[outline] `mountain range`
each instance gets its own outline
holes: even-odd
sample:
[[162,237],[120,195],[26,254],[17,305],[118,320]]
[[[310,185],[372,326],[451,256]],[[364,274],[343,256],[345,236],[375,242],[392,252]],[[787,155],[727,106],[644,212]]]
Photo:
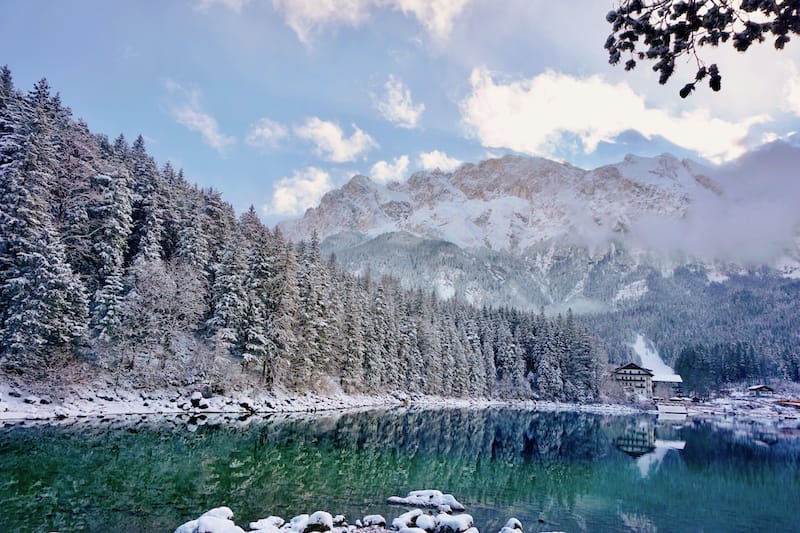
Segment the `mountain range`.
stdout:
[[622,162],[586,170],[559,161],[510,155],[473,164],[463,164],[453,172],[429,171],[413,174],[407,181],[380,184],[361,174],[323,197],[318,207],[308,209],[302,218],[281,223],[280,230],[293,241],[309,239],[315,231],[325,253],[333,253],[347,270],[398,277],[406,286],[433,290],[442,298],[455,297],[477,305],[508,306],[526,309],[573,310],[577,312],[610,311],[640,299],[652,289],[652,275],[669,280],[680,267],[703,275],[707,283],[722,283],[734,276],[755,274],[788,280],[800,278],[799,190],[794,169],[800,168],[800,148],[778,141],[719,168],[667,155],[649,158],[627,155]]

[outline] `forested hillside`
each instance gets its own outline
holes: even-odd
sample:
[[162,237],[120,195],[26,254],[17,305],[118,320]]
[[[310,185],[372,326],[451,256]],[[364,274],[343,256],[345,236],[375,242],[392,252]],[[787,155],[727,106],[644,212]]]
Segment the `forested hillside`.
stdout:
[[406,391],[451,396],[531,397],[585,401],[597,397],[602,359],[587,330],[577,325],[571,314],[553,319],[518,311],[477,309],[455,301],[440,302],[431,294],[403,290],[395,280],[353,276],[340,271],[333,258],[321,258],[317,238],[295,246],[262,224],[253,208],[238,217],[217,191],[197,188],[168,163],[159,169],[139,136],[130,146],[122,135],[112,142],[73,117],[44,79],[25,95],[14,87],[10,71],[5,66],[0,74],[0,314],[0,364],[3,370],[27,380],[52,378],[76,361],[120,381],[147,386],[209,385],[222,391],[233,374],[264,390],[372,392]]

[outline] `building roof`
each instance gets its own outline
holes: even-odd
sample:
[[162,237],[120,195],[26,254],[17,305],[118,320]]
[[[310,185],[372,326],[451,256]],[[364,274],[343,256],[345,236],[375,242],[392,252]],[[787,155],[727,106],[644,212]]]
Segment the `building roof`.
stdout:
[[639,366],[633,363],[629,363],[625,365],[620,367],[619,367],[612,372],[617,373],[623,370],[639,370],[653,377],[653,373],[649,370]]
[[748,387],[748,391],[755,392],[774,392],[774,389],[768,386],[763,384],[759,384],[754,386]]
[[656,382],[679,383],[683,383],[682,377],[677,374],[655,374],[653,377],[653,381]]

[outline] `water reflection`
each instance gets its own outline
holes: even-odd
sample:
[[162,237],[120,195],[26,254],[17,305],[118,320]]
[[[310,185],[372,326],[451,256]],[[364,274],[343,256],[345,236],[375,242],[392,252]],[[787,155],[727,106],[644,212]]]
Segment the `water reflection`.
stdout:
[[481,531],[498,531],[510,515],[521,519],[529,532],[558,529],[566,531],[732,531],[763,527],[773,531],[790,530],[795,521],[788,513],[800,499],[800,447],[791,427],[757,429],[646,417],[606,417],[582,413],[547,413],[510,409],[460,410],[404,409],[345,414],[260,417],[206,416],[165,419],[151,417],[58,427],[19,427],[0,429],[0,500],[5,528],[12,531],[75,530],[165,531],[211,507],[225,503],[235,510],[240,524],[275,513],[287,517],[321,508],[355,518],[374,512],[396,517],[403,509],[387,506],[385,498],[417,489],[436,488],[453,494],[468,507]]
[[645,478],[658,468],[670,451],[679,452],[685,448],[686,441],[680,438],[679,430],[683,428],[686,417],[678,419],[672,417],[666,418],[659,415],[657,419],[647,418],[640,418],[628,426],[623,433],[614,439],[614,445],[620,450],[635,459],[636,465],[642,478]]

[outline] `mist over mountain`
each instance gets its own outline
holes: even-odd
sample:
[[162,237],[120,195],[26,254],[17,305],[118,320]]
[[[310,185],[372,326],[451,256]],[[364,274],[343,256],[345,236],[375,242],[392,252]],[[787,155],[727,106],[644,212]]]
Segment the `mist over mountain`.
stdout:
[[[570,165],[544,159],[513,156],[464,165],[451,173],[437,171],[416,173],[405,182],[380,185],[365,176],[355,176],[345,186],[326,195],[317,208],[309,209],[301,219],[280,224],[283,233],[293,240],[307,239],[316,230],[326,252],[333,252],[348,269],[361,271],[368,266],[374,273],[395,273],[408,284],[436,289],[443,297],[458,295],[476,304],[508,303],[507,295],[481,290],[485,283],[470,283],[470,279],[499,278],[518,286],[514,302],[522,307],[555,306],[572,302],[580,309],[582,297],[608,304],[627,298],[631,283],[644,278],[628,280],[632,272],[655,270],[667,277],[679,266],[692,265],[705,271],[710,281],[718,281],[744,270],[765,267],[776,276],[800,277],[800,242],[797,229],[800,224],[800,186],[792,174],[800,161],[799,148],[777,142],[723,167],[710,167],[664,155],[650,159],[627,155],[622,162],[586,171]],[[601,294],[588,283],[596,277],[612,275],[616,269],[616,289]],[[400,250],[408,249],[407,262]]]
[[[301,219],[281,223],[280,230],[293,241],[308,239],[316,231],[324,253],[335,253],[338,262],[349,271],[397,277],[406,287],[418,287],[477,305],[505,306],[556,313],[572,309],[599,330],[613,361],[634,356],[628,347],[637,332],[645,332],[672,363],[687,344],[698,342],[736,342],[744,339],[743,329],[776,352],[795,351],[800,342],[790,330],[796,310],[774,317],[800,290],[800,186],[795,169],[800,168],[800,148],[778,141],[722,166],[710,166],[666,154],[651,158],[628,155],[618,163],[588,170],[548,159],[511,156],[461,166],[453,172],[418,172],[402,183],[378,184],[365,176],[355,176],[341,188],[325,194],[319,206],[308,210]],[[692,326],[665,326],[664,317],[680,313]],[[758,310],[743,302],[759,302]]]

